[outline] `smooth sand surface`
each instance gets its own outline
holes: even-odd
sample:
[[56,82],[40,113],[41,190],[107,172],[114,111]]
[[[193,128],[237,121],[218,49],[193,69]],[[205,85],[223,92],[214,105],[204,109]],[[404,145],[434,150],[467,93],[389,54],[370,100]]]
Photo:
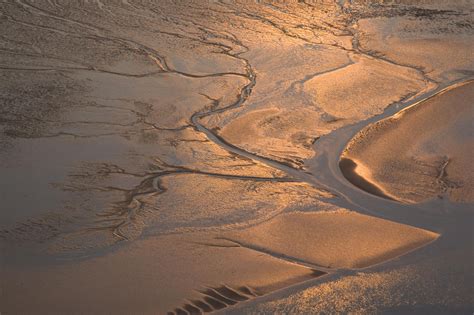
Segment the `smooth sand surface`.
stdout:
[[209,238],[192,234],[184,237],[177,235],[138,241],[122,250],[76,262],[67,262],[57,265],[39,265],[32,267],[11,266],[7,269],[0,269],[3,289],[1,303],[2,312],[9,314],[136,314],[164,314],[169,311],[197,308],[206,311],[224,308],[242,301],[248,300],[292,284],[318,277],[324,273],[287,262],[256,251],[236,246],[228,242],[209,242]]
[[242,245],[294,258],[304,262],[328,268],[363,268],[392,258],[428,243],[436,239],[439,236],[435,233],[341,209],[341,210],[317,213],[292,213],[281,215],[272,220],[255,227],[232,233],[230,238],[237,241]]
[[[444,92],[409,108],[389,118],[368,127],[359,133],[349,144],[343,155],[340,165],[344,175],[354,184],[368,191],[381,196],[387,196],[406,202],[419,202],[439,196],[446,196],[456,202],[473,202],[474,196],[472,158],[474,151],[472,120],[473,116],[474,83],[471,82]],[[352,161],[357,166],[351,167],[345,159]],[[365,182],[357,181],[357,177],[365,178]],[[378,187],[379,194],[373,189],[374,185]]]

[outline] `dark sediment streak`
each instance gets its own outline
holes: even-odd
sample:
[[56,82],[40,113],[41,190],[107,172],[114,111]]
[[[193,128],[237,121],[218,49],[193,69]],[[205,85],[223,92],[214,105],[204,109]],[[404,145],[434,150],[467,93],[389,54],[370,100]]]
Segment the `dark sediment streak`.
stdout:
[[387,195],[379,188],[365,179],[365,178],[361,176],[355,172],[357,165],[352,159],[346,158],[340,158],[339,166],[344,177],[350,182],[357,187],[367,192],[380,197],[392,200],[394,199]]

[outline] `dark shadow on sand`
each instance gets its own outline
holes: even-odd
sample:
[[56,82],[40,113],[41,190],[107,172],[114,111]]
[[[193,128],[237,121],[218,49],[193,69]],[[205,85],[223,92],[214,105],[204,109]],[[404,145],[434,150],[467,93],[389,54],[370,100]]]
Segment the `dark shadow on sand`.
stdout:
[[377,196],[391,200],[395,200],[386,194],[376,186],[368,181],[363,177],[359,175],[355,172],[357,165],[352,159],[345,158],[341,158],[340,163],[339,161],[339,166],[344,177],[350,182],[357,187],[367,192]]

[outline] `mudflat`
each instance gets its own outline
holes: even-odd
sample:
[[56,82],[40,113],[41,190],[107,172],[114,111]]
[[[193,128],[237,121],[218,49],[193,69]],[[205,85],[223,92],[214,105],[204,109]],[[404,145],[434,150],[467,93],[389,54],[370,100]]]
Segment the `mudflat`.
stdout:
[[383,313],[473,313],[472,210],[472,109],[474,64],[472,60],[474,41],[471,1],[428,0],[378,1],[170,1],[136,0],[45,1],[19,0],[1,2],[0,16],[0,314],[198,314],[214,312],[242,314]]
[[369,126],[363,130],[350,142],[341,159],[340,165],[344,175],[355,185],[372,193],[404,202],[420,202],[432,198],[445,197],[457,202],[472,202],[474,189],[472,179],[474,175],[471,160],[474,149],[472,121],[474,90],[474,82],[469,82],[444,91],[426,100],[411,106],[393,116]]

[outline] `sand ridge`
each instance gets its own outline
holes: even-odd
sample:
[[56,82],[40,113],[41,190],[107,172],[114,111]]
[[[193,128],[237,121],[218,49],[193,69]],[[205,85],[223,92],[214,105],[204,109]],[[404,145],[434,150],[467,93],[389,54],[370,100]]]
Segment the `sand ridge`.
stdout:
[[236,241],[243,246],[255,248],[292,258],[305,263],[330,269],[353,268],[364,268],[391,259],[435,240],[439,235],[435,233],[364,215],[342,209],[335,211],[327,211],[316,213],[291,213],[283,214],[269,221],[254,227],[230,233],[229,239]]
[[[348,145],[341,159],[340,165],[344,175],[357,186],[378,195],[410,203],[423,201],[432,198],[445,195],[454,201],[471,202],[473,193],[472,173],[469,158],[474,150],[472,138],[472,127],[471,120],[472,114],[473,82],[468,82],[454,88],[446,90],[391,117],[369,126],[360,132]],[[370,172],[371,181],[381,188],[377,191],[365,182],[357,181],[355,174],[363,178],[364,174],[350,168],[347,161],[361,161]]]

